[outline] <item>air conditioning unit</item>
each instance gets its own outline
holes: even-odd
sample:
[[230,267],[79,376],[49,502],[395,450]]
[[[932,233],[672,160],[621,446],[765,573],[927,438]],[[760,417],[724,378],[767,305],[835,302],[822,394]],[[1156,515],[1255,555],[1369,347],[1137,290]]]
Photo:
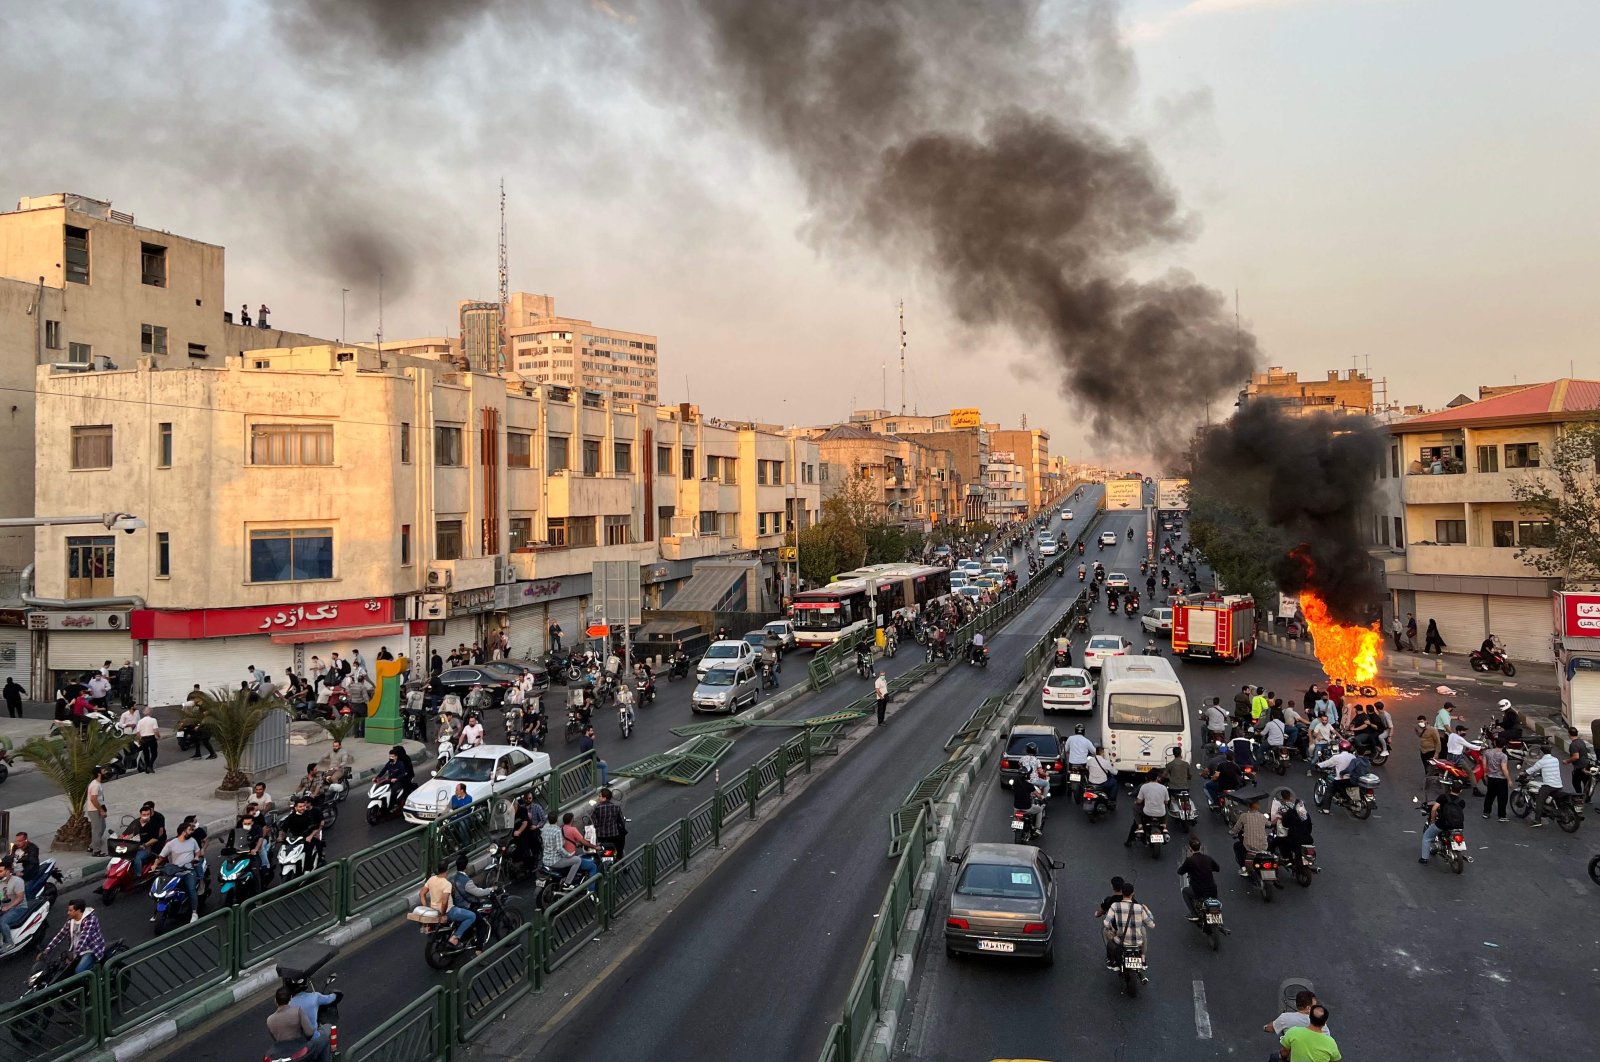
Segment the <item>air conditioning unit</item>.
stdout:
[[441,594],[426,594],[420,600],[419,619],[426,620],[442,620],[446,618],[447,612],[447,598]]
[[426,575],[426,584],[429,589],[447,589],[452,585],[453,573],[451,568],[444,566],[429,566]]
[[693,516],[679,516],[675,515],[671,519],[669,535],[679,537],[688,537],[694,535],[697,518]]
[[509,584],[518,581],[515,572],[508,556],[496,554],[495,559],[494,582],[497,584]]

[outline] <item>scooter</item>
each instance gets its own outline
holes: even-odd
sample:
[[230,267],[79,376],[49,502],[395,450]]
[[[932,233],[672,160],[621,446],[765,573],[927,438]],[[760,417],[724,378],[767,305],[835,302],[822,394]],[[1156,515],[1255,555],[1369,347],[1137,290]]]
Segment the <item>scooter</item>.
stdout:
[[45,859],[40,864],[38,870],[33,877],[25,882],[25,898],[30,902],[37,898],[47,887],[55,892],[64,881],[64,877],[54,859]]
[[[366,817],[367,824],[375,826],[384,818],[403,809],[404,795],[399,784],[387,778],[381,780],[375,779],[369,787]],[[509,736],[507,744],[516,744]]]
[[1110,799],[1097,789],[1084,785],[1081,794],[1081,804],[1085,812],[1087,820],[1091,823],[1110,813],[1112,809]]
[[22,952],[37,938],[43,938],[48,930],[48,923],[51,909],[57,898],[57,892],[53,883],[47,883],[36,897],[28,902],[28,913],[21,923],[12,927],[12,943],[8,946],[0,945],[0,959]]
[[265,889],[259,853],[228,847],[223,849],[219,865],[219,890],[225,906],[235,906]]
[[1198,808],[1194,805],[1189,789],[1174,789],[1169,792],[1169,819],[1177,824],[1179,830],[1185,833],[1190,832],[1192,825],[1198,821]]
[[301,877],[314,871],[321,863],[320,851],[304,837],[288,836],[279,844],[276,858],[280,883],[285,883],[297,877]]
[[111,857],[103,884],[94,890],[108,908],[121,893],[145,889],[154,876],[154,856],[148,860],[142,873],[134,875],[134,855],[141,845],[135,835],[108,839],[107,848]]
[[182,873],[173,867],[165,866],[158,870],[149,891],[155,906],[152,935],[158,937],[169,929],[192,921],[190,913],[203,915],[210,892],[209,863],[203,856],[195,861],[193,871],[197,904],[197,911],[191,912],[188,896],[182,880]]

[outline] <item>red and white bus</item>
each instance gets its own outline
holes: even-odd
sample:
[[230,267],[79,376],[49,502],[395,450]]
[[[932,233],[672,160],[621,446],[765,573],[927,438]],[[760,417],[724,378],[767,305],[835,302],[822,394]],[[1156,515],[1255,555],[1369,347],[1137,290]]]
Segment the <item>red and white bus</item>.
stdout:
[[847,573],[826,586],[800,593],[795,598],[791,619],[799,646],[817,648],[831,644],[857,630],[869,629],[876,617],[887,619],[899,613],[913,614],[927,603],[940,601],[950,593],[949,570],[939,566],[897,564],[876,566]]

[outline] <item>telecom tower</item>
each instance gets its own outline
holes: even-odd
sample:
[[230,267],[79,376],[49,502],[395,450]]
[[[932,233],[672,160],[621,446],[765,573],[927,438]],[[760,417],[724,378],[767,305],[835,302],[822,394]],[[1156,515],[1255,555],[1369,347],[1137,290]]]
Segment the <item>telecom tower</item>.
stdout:
[[497,344],[497,371],[504,372],[509,364],[507,345],[508,341],[508,322],[509,284],[505,182],[501,177],[499,198],[500,220],[498,255],[498,290],[499,302]]

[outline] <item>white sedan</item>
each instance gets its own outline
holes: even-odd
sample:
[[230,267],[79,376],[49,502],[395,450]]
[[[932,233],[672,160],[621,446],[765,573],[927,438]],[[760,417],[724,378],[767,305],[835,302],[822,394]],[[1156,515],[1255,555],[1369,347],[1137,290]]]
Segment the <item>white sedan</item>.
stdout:
[[404,819],[413,824],[425,824],[448,812],[457,784],[464,784],[468,795],[477,803],[497,795],[524,788],[552,768],[548,754],[507,745],[481,745],[462,751],[453,757],[427,781],[423,782],[407,797],[403,811]]
[[1054,538],[1047,536],[1041,536],[1039,540],[1039,552],[1041,556],[1054,556],[1059,550],[1059,544]]
[[1042,694],[1042,710],[1046,712],[1060,710],[1088,711],[1094,709],[1094,690],[1092,681],[1086,670],[1078,668],[1056,668],[1051,671],[1044,684]]
[[1131,650],[1131,644],[1120,635],[1098,634],[1090,638],[1083,655],[1085,667],[1091,670],[1099,670],[1104,659],[1115,656],[1127,656]]
[[1008,558],[1005,554],[996,553],[989,556],[986,563],[988,568],[993,571],[1004,573],[1010,569],[1010,563]]
[[1170,635],[1172,630],[1173,610],[1169,607],[1158,607],[1144,613],[1141,618],[1141,626],[1148,633]]
[[1074,518],[1074,514],[1072,510],[1068,509],[1062,512],[1061,518],[1063,522],[1071,522]]
[[1117,571],[1112,571],[1108,573],[1105,583],[1105,586],[1109,589],[1127,590],[1131,584],[1129,578],[1125,573]]
[[1118,535],[1113,531],[1103,531],[1099,537],[1099,543],[1103,546],[1116,546],[1119,541]]

